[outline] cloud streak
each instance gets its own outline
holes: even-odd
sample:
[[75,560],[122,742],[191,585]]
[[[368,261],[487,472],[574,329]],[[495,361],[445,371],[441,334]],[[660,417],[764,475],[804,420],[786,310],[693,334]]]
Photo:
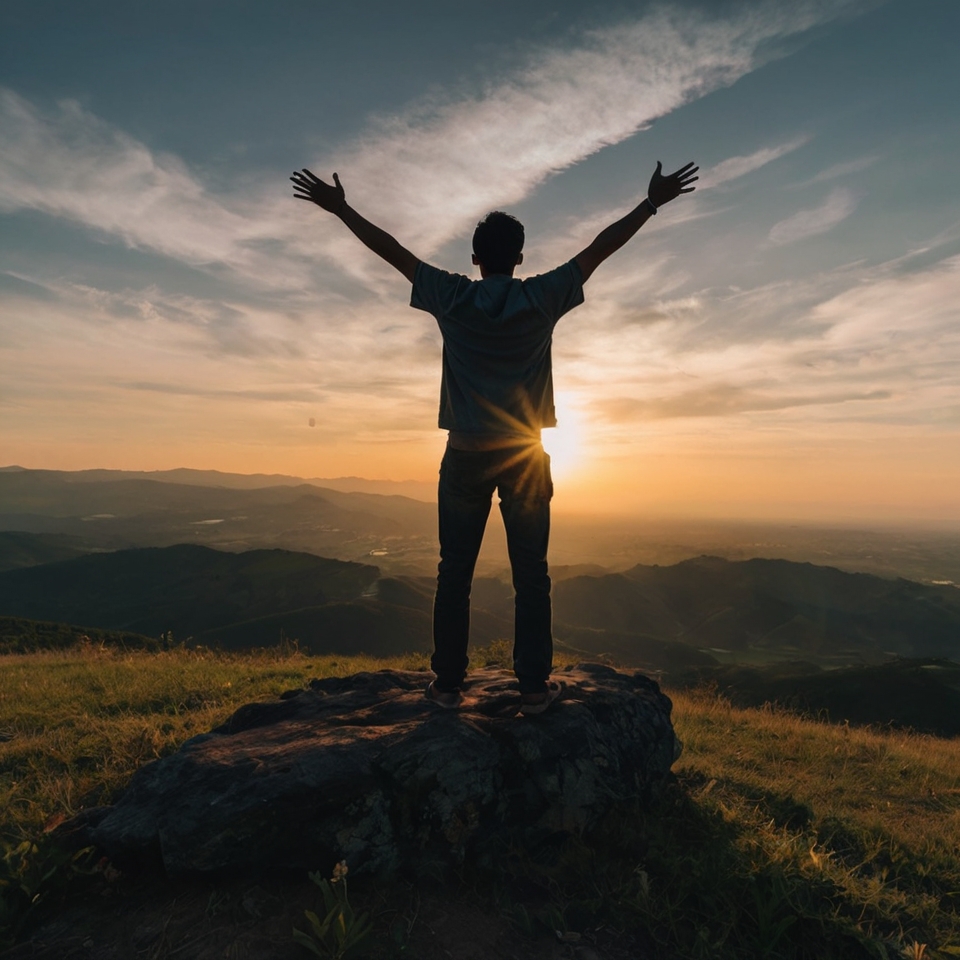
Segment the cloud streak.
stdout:
[[45,117],[34,106],[10,90],[0,91],[0,126],[4,130],[0,152],[0,210],[34,209],[112,234],[132,246],[144,246],[192,264],[239,261],[242,241],[255,235],[252,222],[212,199],[176,156],[152,153],[146,146],[83,109],[77,102],[63,101],[54,115]]
[[837,188],[832,191],[822,204],[815,208],[800,211],[774,225],[769,231],[768,238],[771,243],[778,246],[792,243],[827,232],[832,229],[852,214],[856,208],[857,200],[853,192],[846,188]]
[[731,157],[703,171],[700,175],[700,182],[697,186],[700,190],[716,186],[749,174],[805,145],[810,140],[810,136],[801,136],[774,147],[764,148],[748,155]]
[[[426,253],[434,250],[492,207],[519,202],[548,177],[583,160],[607,146],[620,142],[682,105],[735,81],[757,67],[769,42],[796,34],[839,13],[847,4],[764,4],[726,19],[708,19],[691,11],[655,10],[639,20],[588,33],[576,49],[543,51],[508,81],[487,90],[483,95],[447,103],[423,103],[400,115],[379,121],[353,146],[324,159],[319,171],[338,168],[347,190],[396,224]],[[716,182],[739,176],[800,145],[793,142],[769,152],[728,161]]]
[[599,401],[593,407],[594,415],[601,419],[607,419],[619,422],[678,418],[721,417],[756,411],[775,411],[804,406],[829,406],[857,401],[885,400],[892,396],[888,390],[848,391],[802,395],[763,393],[727,383],[719,383],[703,388],[682,392],[673,396],[646,400],[626,397],[615,398]]
[[[587,33],[573,47],[540,49],[505,79],[469,96],[422,100],[396,115],[372,120],[364,135],[314,164],[320,175],[339,169],[352,201],[401,234],[419,255],[428,256],[493,206],[519,202],[550,176],[639,131],[656,119],[711,91],[734,82],[761,63],[768,44],[831,18],[852,4],[840,0],[830,3],[761,3],[723,20],[692,13],[657,9],[638,20]],[[150,148],[69,100],[47,115],[12,91],[0,91],[0,211],[31,209],[86,225],[138,248],[150,249],[198,268],[224,263],[239,276],[272,288],[315,289],[307,262],[322,253],[376,291],[380,265],[358,269],[355,242],[332,224],[320,228],[308,209],[298,211],[262,194],[213,195],[179,158]],[[714,172],[716,182],[742,175],[796,146],[789,144],[719,165]]]

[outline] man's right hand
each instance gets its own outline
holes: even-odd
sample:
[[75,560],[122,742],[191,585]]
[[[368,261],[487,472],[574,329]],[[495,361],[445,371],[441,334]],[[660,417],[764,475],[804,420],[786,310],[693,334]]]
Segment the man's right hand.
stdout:
[[305,167],[301,172],[294,172],[290,179],[294,185],[294,198],[311,201],[329,212],[339,215],[345,206],[345,193],[337,173],[333,173],[334,185],[329,185],[318,178]]
[[650,203],[657,207],[674,199],[681,194],[692,192],[695,188],[689,185],[700,178],[694,175],[698,172],[699,167],[690,162],[672,174],[666,176],[662,175],[662,164],[658,161],[655,171],[651,178],[648,189],[648,196]]
[[391,235],[366,219],[346,203],[345,194],[337,173],[333,173],[334,185],[326,184],[305,167],[301,172],[294,172],[290,179],[294,185],[294,198],[310,201],[339,217],[362,243],[396,269],[409,281],[413,282],[419,262],[418,258],[405,248]]

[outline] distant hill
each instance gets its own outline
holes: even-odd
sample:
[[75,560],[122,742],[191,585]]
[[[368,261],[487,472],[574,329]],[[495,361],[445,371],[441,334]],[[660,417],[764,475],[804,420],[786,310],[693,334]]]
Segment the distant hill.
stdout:
[[148,548],[89,555],[61,562],[0,573],[0,615],[70,623],[157,636],[170,630],[178,640],[236,622],[330,602],[357,599],[378,577],[378,568],[279,550],[258,550],[236,555],[190,544],[163,548]]
[[7,570],[38,565],[76,557],[87,552],[79,538],[56,534],[34,534],[17,531],[0,531],[0,572]]
[[[637,566],[622,574],[571,576],[554,584],[554,637],[562,648],[669,675],[722,662],[755,663],[803,659],[827,666],[878,663],[894,656],[960,658],[960,593],[955,588],[931,586],[785,561],[755,560],[736,562],[704,557],[667,567]],[[191,544],[122,550],[0,572],[0,615],[157,636],[172,630],[175,639],[237,647],[270,646],[286,636],[316,651],[365,652],[375,656],[431,648],[434,578],[417,576],[381,576],[377,567],[282,550],[254,550],[236,554]],[[478,577],[474,584],[470,635],[475,645],[513,636],[513,588],[499,579]]]
[[553,594],[556,619],[572,626],[679,642],[720,654],[726,652],[758,660],[812,658],[824,663],[875,662],[889,656],[926,657],[960,657],[960,592],[949,586],[924,585],[901,579],[890,580],[865,574],[853,574],[811,564],[759,559],[736,562],[705,556],[666,567],[639,565],[624,573],[595,577],[574,577],[557,583]]
[[[256,489],[274,486],[298,486],[307,484],[341,492],[354,492],[388,496],[402,496],[430,503],[436,503],[437,486],[435,481],[396,480],[374,480],[358,477],[308,478],[279,474],[240,474],[210,470],[175,468],[169,470],[137,471],[94,469],[67,472],[55,471],[43,471],[69,476],[73,482],[97,482],[125,480],[148,480],[198,486],[209,486],[236,489]],[[37,472],[15,465],[0,467],[0,473]]]
[[311,552],[318,555],[361,561],[371,557],[388,566],[417,565],[434,558],[436,547],[436,505],[402,496],[325,489],[305,483],[236,488],[138,478],[112,478],[113,471],[64,472],[29,470],[4,470],[0,472],[0,530],[72,537],[81,549],[111,550],[192,542],[234,551],[273,547]]
[[839,723],[892,725],[944,737],[960,736],[960,664],[947,660],[925,659],[898,659],[884,664],[824,671],[809,663],[780,664],[755,667],[732,665],[695,670],[671,676],[670,685],[684,687],[708,684],[736,706],[755,707],[771,703],[795,712]]

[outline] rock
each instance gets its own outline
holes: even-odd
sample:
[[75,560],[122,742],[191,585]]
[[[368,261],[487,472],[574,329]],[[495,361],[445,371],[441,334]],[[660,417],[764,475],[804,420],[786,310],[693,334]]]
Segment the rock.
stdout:
[[123,867],[159,860],[168,874],[274,867],[316,869],[346,858],[351,870],[393,871],[406,861],[427,855],[461,858],[497,834],[589,830],[619,798],[654,799],[680,751],[670,721],[671,703],[654,681],[592,663],[558,672],[566,686],[564,697],[542,716],[526,718],[518,714],[519,696],[512,674],[491,669],[472,672],[462,709],[444,711],[424,698],[424,673],[389,670],[313,681],[308,689],[290,692],[277,701],[243,706],[221,727],[186,742],[177,753],[140,768],[117,805],[91,812],[72,827]]

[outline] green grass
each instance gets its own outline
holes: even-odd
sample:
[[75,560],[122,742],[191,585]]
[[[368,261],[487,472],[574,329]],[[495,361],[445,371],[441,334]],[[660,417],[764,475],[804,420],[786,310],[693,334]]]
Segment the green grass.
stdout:
[[826,921],[871,945],[873,955],[883,956],[882,944],[926,943],[946,957],[960,953],[960,740],[820,723],[775,710],[738,709],[705,691],[701,695],[675,694],[675,725],[686,749],[675,769],[697,809],[729,827],[732,849],[749,872],[768,877],[785,902],[785,914],[822,924]]
[[[928,960],[960,955],[960,741],[819,723],[778,711],[737,709],[710,692],[673,692],[675,725],[686,749],[675,766],[679,784],[655,811],[620,806],[594,834],[488,847],[438,883],[429,876],[437,865],[411,864],[405,884],[358,877],[350,899],[374,916],[373,956],[417,956],[415,937],[404,944],[392,939],[411,889],[426,896],[457,898],[531,938],[580,933],[593,939],[602,954],[611,957],[824,958],[917,956],[923,944]],[[0,666],[0,851],[7,848],[7,874],[34,872],[58,855],[41,844],[36,853],[16,853],[17,845],[42,836],[43,825],[115,797],[135,769],[222,721],[240,705],[304,685],[310,678],[392,667],[426,669],[423,656],[385,660],[305,656],[294,648],[239,656],[184,649],[156,653],[87,647],[3,657]],[[474,655],[474,665],[505,662],[508,645],[499,643]]]

